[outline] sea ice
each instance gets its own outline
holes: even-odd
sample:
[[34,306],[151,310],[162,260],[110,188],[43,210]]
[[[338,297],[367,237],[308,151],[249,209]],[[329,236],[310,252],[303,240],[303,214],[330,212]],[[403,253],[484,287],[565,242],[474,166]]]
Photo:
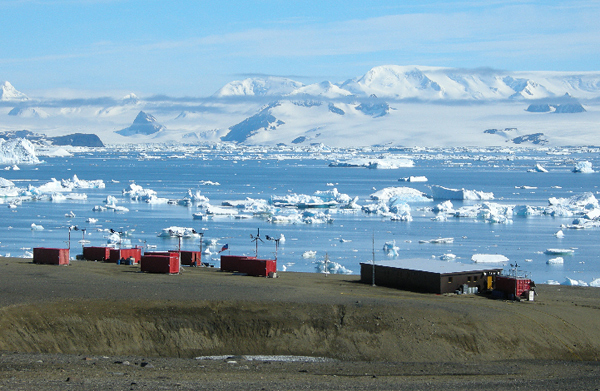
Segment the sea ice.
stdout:
[[389,241],[384,243],[383,250],[385,252],[387,256],[391,257],[395,257],[399,255],[399,252],[400,248],[396,245],[395,240],[393,241]]
[[575,173],[594,173],[594,171],[592,167],[592,163],[588,161],[587,161],[576,162],[575,166],[572,171]]
[[0,138],[0,164],[39,164],[40,162],[35,152],[35,147],[29,140],[21,138],[16,138],[7,140]]
[[316,255],[316,251],[310,250],[306,250],[302,255],[303,258],[314,258]]
[[329,261],[323,260],[317,260],[319,261],[314,261],[315,267],[317,273],[340,274],[351,274],[354,272],[348,269],[340,264],[336,262],[328,260]]
[[34,223],[32,223],[31,226],[31,230],[35,231],[39,231],[44,230],[44,227],[41,225],[37,225]]
[[579,286],[588,286],[589,284],[582,280],[577,280],[566,277],[565,281],[560,285]]
[[490,200],[494,199],[494,194],[491,192],[487,192],[471,190],[461,189],[453,189],[444,187],[437,185],[431,185],[432,194],[434,199],[459,200]]
[[538,164],[535,165],[533,169],[528,170],[528,172],[535,172],[546,173],[549,171],[546,169],[538,163]]
[[200,237],[200,234],[196,232],[193,228],[184,227],[170,226],[172,227],[165,228],[156,236],[161,237],[174,237],[191,238],[195,238]]
[[399,179],[399,181],[406,182],[427,182],[428,180],[429,179],[425,176],[410,176],[408,177],[404,177]]
[[434,244],[450,244],[454,242],[454,238],[435,238],[437,239],[423,240],[419,240],[419,243],[423,244],[427,243]]
[[498,254],[476,254],[472,255],[471,260],[476,263],[503,263],[509,261],[509,259],[505,256]]
[[555,257],[557,258],[548,259],[546,263],[549,264],[562,264],[564,263],[564,259],[561,257]]
[[400,201],[409,203],[412,202],[430,202],[433,200],[424,193],[416,189],[407,187],[388,187],[371,194],[370,197],[373,200],[390,200],[391,198],[395,198],[397,202]]

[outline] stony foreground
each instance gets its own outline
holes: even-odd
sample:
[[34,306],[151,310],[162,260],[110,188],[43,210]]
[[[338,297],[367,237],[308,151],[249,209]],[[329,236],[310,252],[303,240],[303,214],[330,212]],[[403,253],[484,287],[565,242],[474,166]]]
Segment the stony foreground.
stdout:
[[[0,385],[9,389],[110,389],[296,389],[465,389],[567,389],[595,389],[600,382],[600,289],[541,285],[535,302],[495,301],[484,296],[428,295],[360,284],[357,276],[323,275],[303,273],[280,273],[276,280],[236,275],[209,268],[188,268],[180,275],[141,274],[138,267],[90,262],[75,262],[70,266],[34,265],[29,260],[1,258],[0,283]],[[315,363],[251,360],[248,355],[325,356],[333,361]],[[195,357],[212,355],[223,356],[215,360],[199,360]]]

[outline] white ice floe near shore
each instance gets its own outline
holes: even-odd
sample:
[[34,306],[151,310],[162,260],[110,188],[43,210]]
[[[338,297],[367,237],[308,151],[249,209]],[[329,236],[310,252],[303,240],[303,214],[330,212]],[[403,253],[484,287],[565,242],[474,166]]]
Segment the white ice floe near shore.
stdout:
[[487,192],[472,190],[467,190],[463,188],[459,189],[446,188],[442,186],[436,185],[432,185],[431,187],[433,199],[458,200],[491,200],[495,198],[493,192]]
[[165,228],[156,236],[161,237],[165,237],[170,238],[168,237],[177,238],[179,237],[184,238],[199,238],[201,235],[192,228],[185,227],[171,226],[172,227]]
[[504,263],[509,261],[509,260],[506,256],[498,254],[473,254],[471,258],[472,261],[476,263]]
[[457,257],[456,255],[451,253],[447,253],[440,256],[439,259],[443,261],[452,261],[456,259]]
[[336,274],[352,274],[353,271],[343,266],[339,263],[333,261],[327,260],[318,260],[314,261],[315,267],[317,273]]
[[553,264],[564,264],[564,258],[560,257],[555,257],[557,258],[552,258],[547,260],[546,263],[550,265]]
[[314,208],[347,207],[352,206],[356,201],[356,199],[338,191],[336,187],[332,189],[323,191],[315,191],[313,195],[297,194],[289,194],[281,196],[275,195],[271,196],[269,203],[274,206],[279,207]]
[[313,250],[306,250],[308,251],[304,251],[302,255],[303,258],[313,258],[315,257],[317,252]]
[[562,283],[561,284],[561,285],[576,286],[581,286],[586,287],[590,285],[586,282],[582,280],[577,280],[566,277],[565,281]]
[[591,162],[587,161],[576,162],[575,166],[572,171],[575,173],[594,173],[593,167]]

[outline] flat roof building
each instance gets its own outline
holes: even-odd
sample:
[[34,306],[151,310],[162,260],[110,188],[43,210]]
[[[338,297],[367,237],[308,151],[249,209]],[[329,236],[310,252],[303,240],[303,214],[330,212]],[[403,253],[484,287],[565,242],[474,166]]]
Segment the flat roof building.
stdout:
[[447,262],[424,259],[407,259],[401,260],[377,261],[373,272],[373,263],[360,263],[361,269],[361,282],[383,286],[418,292],[437,293],[452,293],[461,289],[466,285],[471,288],[477,287],[479,292],[493,288],[495,277],[501,273],[504,268],[496,266],[488,267],[477,264],[464,264],[456,262]]

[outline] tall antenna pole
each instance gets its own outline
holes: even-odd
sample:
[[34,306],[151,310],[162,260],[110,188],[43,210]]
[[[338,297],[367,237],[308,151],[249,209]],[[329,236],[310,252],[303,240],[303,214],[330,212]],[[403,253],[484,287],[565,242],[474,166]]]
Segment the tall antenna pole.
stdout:
[[374,232],[373,230],[372,239],[372,286],[375,286],[375,256],[374,237]]

